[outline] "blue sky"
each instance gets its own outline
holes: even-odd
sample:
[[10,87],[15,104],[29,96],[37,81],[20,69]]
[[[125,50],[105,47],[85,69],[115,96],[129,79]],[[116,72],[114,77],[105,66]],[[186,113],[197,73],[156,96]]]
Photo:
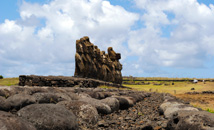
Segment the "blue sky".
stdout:
[[75,40],[83,36],[88,35],[93,43],[99,46],[102,50],[106,50],[108,46],[112,46],[116,52],[119,52],[123,55],[121,61],[123,65],[123,69],[122,74],[126,76],[130,75],[144,77],[183,77],[214,78],[214,33],[213,29],[214,15],[214,0],[131,0],[39,0],[0,0],[0,75],[7,77],[16,77],[22,74],[53,75],[60,75],[73,76],[74,70]]

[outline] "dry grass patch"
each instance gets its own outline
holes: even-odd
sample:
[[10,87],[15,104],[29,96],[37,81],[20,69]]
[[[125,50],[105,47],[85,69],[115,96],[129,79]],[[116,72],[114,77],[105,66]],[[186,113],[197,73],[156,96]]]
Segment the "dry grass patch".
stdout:
[[[136,90],[143,91],[147,91],[163,93],[169,93],[173,95],[186,101],[190,102],[190,104],[194,106],[208,111],[212,113],[214,113],[214,94],[195,94],[197,95],[184,94],[187,92],[191,92],[195,91],[199,92],[206,91],[214,91],[214,82],[206,82],[205,84],[202,82],[200,82],[196,84],[189,82],[174,82],[174,85],[170,85],[172,84],[166,86],[164,85],[159,85],[159,86],[151,84],[149,85],[123,85],[129,87],[130,87]],[[193,88],[196,90],[191,90]]]
[[177,97],[185,101],[191,102],[190,103],[190,104],[196,107],[200,108],[204,110],[206,110],[210,112],[214,112],[214,94],[192,94],[194,95],[186,94],[176,94],[178,95],[174,95]]
[[[153,83],[152,83],[148,85],[128,85],[124,84],[124,86],[126,86],[132,88],[136,90],[143,91],[148,91],[164,93],[177,94],[183,94],[187,92],[196,91],[198,92],[211,90],[211,91],[213,90],[214,92],[214,82],[208,82],[204,84],[203,82],[200,82],[196,84],[189,82],[174,82],[174,85],[172,85],[172,82],[164,82],[166,83],[162,83],[162,85],[153,85]],[[169,85],[163,85],[165,84],[171,84]],[[191,90],[193,88],[196,90]]]
[[19,78],[3,78],[5,79],[0,79],[0,86],[7,86],[18,85],[19,81]]
[[125,90],[131,90],[128,88],[119,88],[111,86],[102,85],[97,87],[107,89],[112,89]]

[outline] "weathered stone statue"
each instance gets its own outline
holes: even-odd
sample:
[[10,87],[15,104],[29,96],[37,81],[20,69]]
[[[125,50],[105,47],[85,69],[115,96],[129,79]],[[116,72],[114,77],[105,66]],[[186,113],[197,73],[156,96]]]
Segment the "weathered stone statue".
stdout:
[[122,68],[122,64],[118,60],[122,58],[121,57],[120,53],[116,53],[113,49],[112,47],[109,47],[107,51],[108,51],[108,54],[105,53],[105,51],[100,51],[100,49],[92,43],[90,42],[89,37],[86,36],[76,41],[76,45],[75,64],[75,72],[74,76],[79,77],[85,77],[98,79],[106,81],[115,83],[120,84],[122,83],[122,76],[121,72]]

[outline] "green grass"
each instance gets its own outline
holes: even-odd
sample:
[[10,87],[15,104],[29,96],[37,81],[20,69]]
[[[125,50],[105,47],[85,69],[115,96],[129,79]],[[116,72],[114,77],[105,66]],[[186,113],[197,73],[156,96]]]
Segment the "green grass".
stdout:
[[110,89],[115,88],[113,87],[102,85],[103,86],[99,86],[99,88]]
[[[173,83],[169,81],[167,83],[165,80],[163,84],[162,82],[162,85],[154,85],[154,83],[159,83],[161,82],[153,81],[153,84],[151,81],[149,85],[132,85],[122,84],[135,90],[142,91],[154,92],[165,93],[169,93],[183,100],[189,101],[191,105],[202,109],[211,113],[214,113],[214,95],[204,94],[200,94],[194,95],[184,94],[187,92],[191,92],[195,91],[199,92],[206,91],[214,91],[214,82],[206,82],[205,84],[202,82],[200,82],[196,84],[190,82],[184,81],[186,82],[174,82],[174,85],[173,85],[169,83]],[[191,90],[191,88],[195,88],[195,90]],[[165,84],[169,84],[171,85],[164,85]],[[205,102],[207,103],[204,103]]]
[[201,108],[202,110],[207,111],[211,113],[214,113],[214,110],[210,108],[204,107],[199,104],[193,104],[195,103],[191,104],[193,106],[197,108]]
[[3,78],[5,79],[0,79],[0,86],[7,86],[18,85],[19,81],[19,78]]
[[[153,81],[162,80],[173,81],[173,80],[177,81],[181,80],[179,81],[187,81],[196,79],[194,78],[175,78],[161,77],[138,77],[124,76],[123,78],[124,82],[126,80],[130,81],[137,80],[147,81],[152,80]],[[214,80],[213,78],[200,78],[200,80]]]
[[208,108],[207,111],[211,113],[214,113],[214,110]]
[[102,85],[97,87],[99,87],[100,88],[109,89],[113,89],[126,90],[130,88],[119,88],[111,86]]
[[[188,82],[174,82],[174,85],[171,84],[173,82],[166,82],[166,80],[163,84],[163,82],[150,82],[150,84],[148,85],[134,85],[122,84],[125,86],[132,88],[136,90],[143,91],[148,91],[164,93],[177,94],[184,94],[184,93],[192,91],[191,88],[195,88],[194,92],[195,91],[199,91],[197,92],[209,90],[214,90],[213,83],[212,84],[210,83],[203,84],[202,82],[195,84]],[[162,85],[155,85],[152,83],[162,83]],[[163,85],[165,84],[169,84],[171,85]]]

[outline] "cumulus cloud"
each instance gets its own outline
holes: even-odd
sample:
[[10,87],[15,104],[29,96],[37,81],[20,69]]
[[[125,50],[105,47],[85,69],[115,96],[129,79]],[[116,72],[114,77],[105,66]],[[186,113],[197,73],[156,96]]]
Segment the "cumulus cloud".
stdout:
[[1,74],[7,77],[14,76],[21,74],[66,75],[73,75],[74,69],[75,41],[83,36],[87,36],[91,37],[91,41],[98,45],[103,50],[107,50],[107,46],[113,46],[116,51],[120,51],[124,57],[128,54],[126,47],[122,45],[127,39],[131,27],[139,18],[138,14],[129,12],[119,6],[112,6],[109,1],[101,0],[53,0],[46,4],[29,3],[24,1],[19,8],[20,15],[20,19],[16,20],[5,20],[5,22],[0,24],[0,64]]
[[[214,48],[214,42],[213,38],[214,32],[212,28],[214,20],[214,6],[211,4],[207,6],[203,4],[199,4],[196,0],[135,0],[136,6],[144,12],[146,12],[141,14],[141,21],[144,25],[144,27],[130,32],[130,36],[128,42],[129,48],[132,54],[140,57],[138,64],[146,71],[147,66],[151,66],[155,69],[162,67],[189,68],[199,68],[204,67],[205,62],[209,56],[214,56],[213,50]],[[166,31],[168,36],[163,36]],[[169,28],[170,30],[165,29]]]

